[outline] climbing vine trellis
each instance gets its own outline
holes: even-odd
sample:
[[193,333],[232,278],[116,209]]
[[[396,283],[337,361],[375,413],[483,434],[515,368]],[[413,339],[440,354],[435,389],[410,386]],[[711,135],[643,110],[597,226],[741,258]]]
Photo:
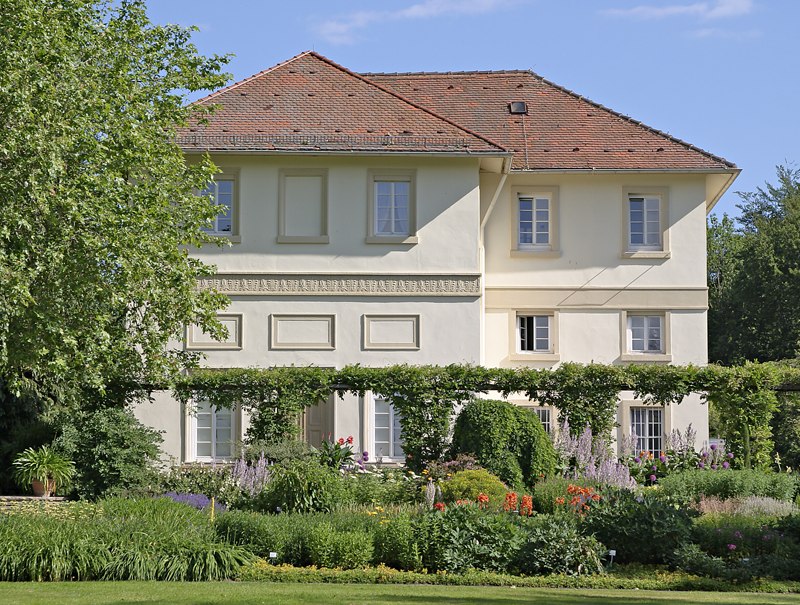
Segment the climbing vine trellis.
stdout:
[[387,397],[400,414],[405,448],[410,468],[421,468],[426,462],[441,458],[446,449],[453,410],[477,394],[495,391],[506,397],[513,393],[523,394],[536,403],[555,407],[559,412],[559,421],[566,421],[577,432],[588,424],[594,433],[606,433],[614,427],[619,391],[633,391],[636,397],[648,404],[676,405],[690,393],[701,393],[719,409],[728,445],[745,466],[766,464],[771,450],[770,420],[777,406],[775,389],[800,389],[800,368],[774,363],[751,363],[738,367],[645,365],[616,366],[566,363],[553,370],[525,368],[488,368],[467,365],[421,366],[398,365],[376,368],[351,365],[338,370],[314,367],[281,367],[261,369],[202,369],[177,379],[172,387],[176,395],[184,403],[194,400],[206,400],[219,407],[230,407],[237,403],[252,415],[248,437],[275,440],[295,436],[299,427],[297,420],[304,408],[329,399],[332,393],[362,395],[370,391]]

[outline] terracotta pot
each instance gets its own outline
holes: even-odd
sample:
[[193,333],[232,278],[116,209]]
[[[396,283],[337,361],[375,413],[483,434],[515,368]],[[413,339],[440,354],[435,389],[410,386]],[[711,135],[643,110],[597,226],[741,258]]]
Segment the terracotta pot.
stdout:
[[47,498],[51,496],[54,491],[55,487],[53,481],[48,481],[46,486],[43,482],[36,480],[32,480],[32,487],[34,496]]

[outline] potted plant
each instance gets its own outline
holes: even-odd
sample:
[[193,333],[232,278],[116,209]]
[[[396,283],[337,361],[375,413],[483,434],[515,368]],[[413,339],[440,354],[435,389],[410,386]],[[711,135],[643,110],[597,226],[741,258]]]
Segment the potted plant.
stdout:
[[44,445],[37,449],[30,447],[17,455],[13,462],[15,479],[22,488],[31,484],[35,496],[48,497],[60,487],[68,485],[75,472],[74,464],[56,453],[50,446]]

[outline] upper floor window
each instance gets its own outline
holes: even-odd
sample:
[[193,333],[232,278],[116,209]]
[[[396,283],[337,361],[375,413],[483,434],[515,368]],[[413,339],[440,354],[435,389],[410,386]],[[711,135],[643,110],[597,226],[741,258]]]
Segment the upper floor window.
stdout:
[[534,197],[521,194],[518,198],[518,245],[520,249],[531,248],[550,248],[551,221],[550,197]]
[[389,170],[380,172],[370,171],[369,231],[366,243],[400,243],[409,244],[417,243],[416,228],[415,172],[406,170]]
[[658,250],[662,248],[661,233],[661,198],[654,196],[629,196],[629,245],[631,249],[649,249]]
[[556,256],[560,255],[558,248],[558,187],[553,186],[545,187],[538,186],[534,188],[516,189],[512,191],[513,207],[511,211],[512,219],[512,244],[511,255],[524,257],[531,256]]
[[201,195],[209,198],[212,203],[218,207],[218,213],[203,230],[212,235],[228,237],[234,241],[239,241],[238,224],[238,171],[226,171],[214,176],[212,181],[201,191]]
[[665,353],[664,345],[663,332],[664,317],[660,315],[628,315],[628,348],[630,353]]
[[623,258],[641,258],[664,259],[670,257],[669,246],[668,211],[668,189],[660,187],[647,187],[625,189],[624,202],[625,206],[624,210],[625,224],[623,240]]

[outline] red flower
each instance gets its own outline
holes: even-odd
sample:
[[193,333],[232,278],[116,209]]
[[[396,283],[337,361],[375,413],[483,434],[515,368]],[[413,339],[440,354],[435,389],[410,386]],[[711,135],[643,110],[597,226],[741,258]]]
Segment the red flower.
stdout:
[[444,511],[445,509],[445,504],[442,502],[436,502],[434,505],[434,509],[438,511]]
[[338,444],[338,445],[342,446],[346,443],[345,442],[344,438],[339,438],[337,442]]
[[529,516],[533,514],[533,509],[532,496],[528,495],[523,495],[520,510],[520,515],[525,516]]
[[555,504],[558,505],[563,505],[565,502],[565,498],[563,497],[557,497],[555,500]]
[[503,507],[505,512],[517,511],[518,505],[518,497],[516,493],[512,492],[508,492],[505,497],[504,503]]
[[487,506],[489,501],[489,496],[483,493],[479,493],[477,500],[478,503],[482,508]]
[[346,440],[346,442],[348,445],[352,445],[354,440],[352,436],[348,436]]

